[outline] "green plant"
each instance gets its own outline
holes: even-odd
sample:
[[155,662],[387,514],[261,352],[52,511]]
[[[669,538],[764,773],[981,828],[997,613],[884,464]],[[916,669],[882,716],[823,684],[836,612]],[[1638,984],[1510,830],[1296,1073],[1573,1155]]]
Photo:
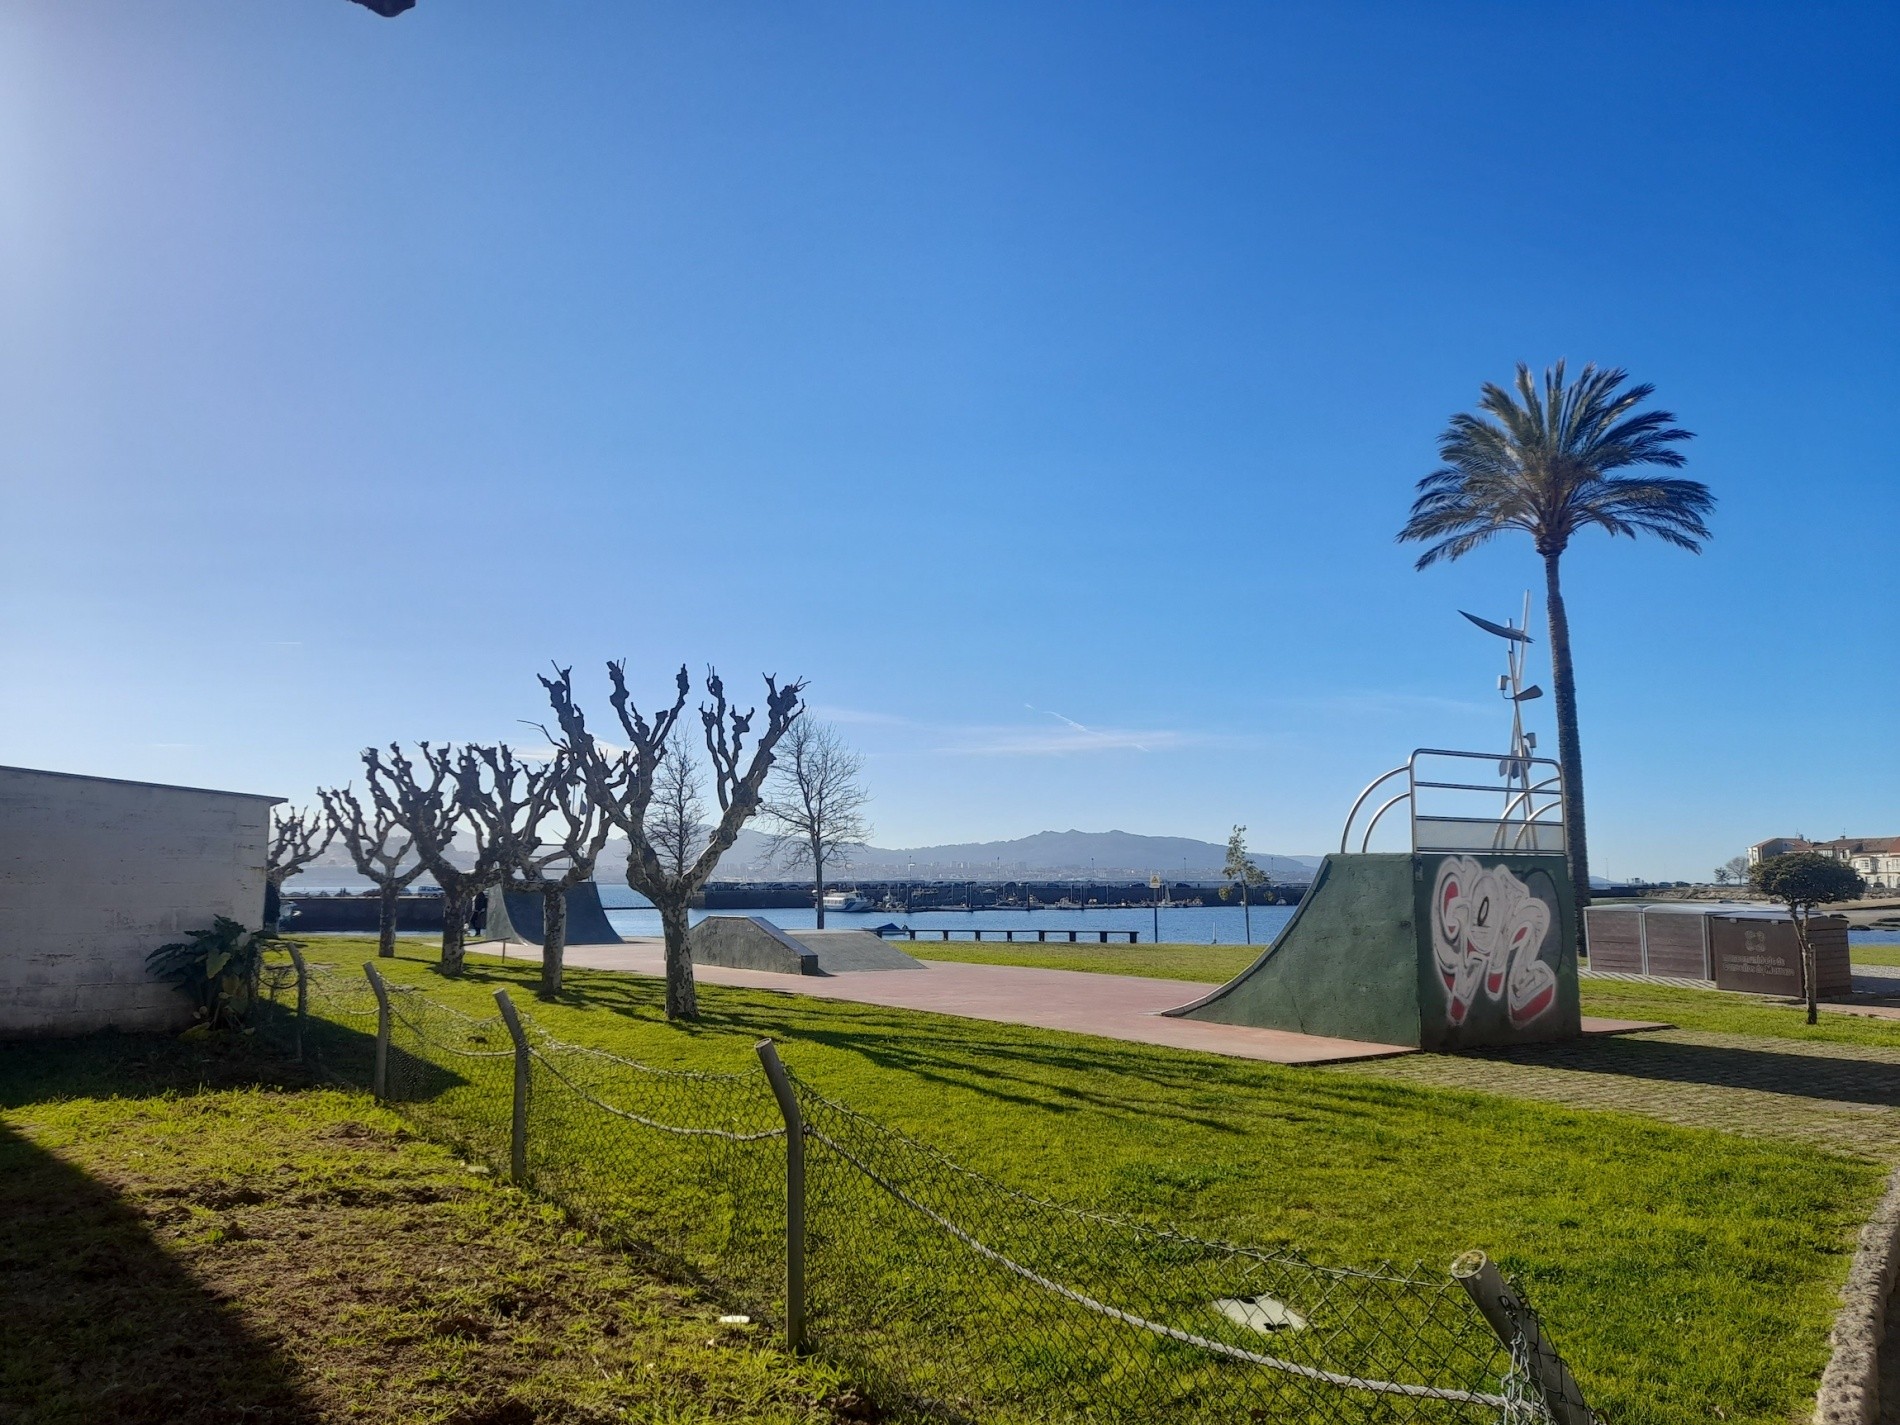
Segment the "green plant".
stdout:
[[1749,882],[1756,891],[1787,906],[1795,925],[1802,960],[1807,1006],[1807,1023],[1814,1024],[1817,1019],[1817,993],[1815,957],[1809,933],[1809,917],[1818,905],[1860,898],[1867,890],[1862,876],[1848,864],[1820,852],[1798,852],[1764,859],[1750,869]]
[[1504,531],[1530,534],[1544,566],[1560,765],[1563,774],[1566,851],[1578,906],[1589,904],[1590,891],[1579,734],[1569,624],[1559,577],[1560,560],[1574,534],[1595,526],[1613,536],[1650,534],[1693,553],[1710,534],[1704,520],[1715,499],[1697,480],[1617,472],[1640,466],[1683,467],[1686,458],[1673,446],[1692,437],[1668,411],[1638,409],[1655,390],[1649,383],[1622,389],[1626,372],[1587,365],[1572,383],[1561,360],[1545,372],[1541,389],[1526,364],[1518,364],[1513,393],[1486,382],[1478,413],[1458,413],[1440,437],[1441,467],[1424,478],[1399,540],[1429,542],[1416,567],[1460,558]]
[[286,943],[261,931],[253,931],[229,917],[217,916],[211,928],[190,933],[188,940],[162,945],[146,957],[147,968],[158,978],[178,985],[196,1002],[196,1029],[244,1028],[256,1001],[264,953]]

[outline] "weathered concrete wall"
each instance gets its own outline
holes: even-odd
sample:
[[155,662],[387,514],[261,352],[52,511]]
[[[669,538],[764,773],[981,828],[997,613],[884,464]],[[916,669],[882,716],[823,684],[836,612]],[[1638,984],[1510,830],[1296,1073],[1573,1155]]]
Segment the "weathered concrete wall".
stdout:
[[175,989],[149,978],[143,962],[149,951],[225,915],[255,929],[262,914],[269,809],[275,798],[84,777],[17,768],[0,768],[0,1037],[83,1033],[103,1028],[168,1029],[188,1024],[191,1007]]

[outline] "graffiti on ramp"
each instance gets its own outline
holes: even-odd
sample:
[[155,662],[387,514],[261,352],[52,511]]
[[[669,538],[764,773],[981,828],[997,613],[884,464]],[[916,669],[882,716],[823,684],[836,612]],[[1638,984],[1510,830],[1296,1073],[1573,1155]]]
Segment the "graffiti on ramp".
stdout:
[[1493,1002],[1503,999],[1512,1026],[1523,1028],[1554,1008],[1558,998],[1558,975],[1542,954],[1553,923],[1551,905],[1504,865],[1486,866],[1471,856],[1447,856],[1438,869],[1433,894],[1433,952],[1446,996],[1446,1013],[1451,1026],[1462,1025],[1472,1005],[1480,995]]

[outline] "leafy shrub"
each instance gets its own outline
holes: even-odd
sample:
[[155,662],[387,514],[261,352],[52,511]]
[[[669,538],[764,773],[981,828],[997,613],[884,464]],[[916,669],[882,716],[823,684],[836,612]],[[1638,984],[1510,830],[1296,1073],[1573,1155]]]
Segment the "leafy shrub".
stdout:
[[187,940],[161,946],[147,956],[146,965],[154,976],[179,986],[196,1001],[196,1026],[201,1029],[244,1028],[257,1002],[264,952],[283,943],[274,936],[261,931],[253,931],[229,917],[218,916],[210,929],[192,932]]

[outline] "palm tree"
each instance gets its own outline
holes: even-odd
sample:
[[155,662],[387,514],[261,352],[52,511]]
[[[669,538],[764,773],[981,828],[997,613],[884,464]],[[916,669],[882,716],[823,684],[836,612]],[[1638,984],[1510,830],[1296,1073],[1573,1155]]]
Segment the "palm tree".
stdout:
[[1561,360],[1544,373],[1541,392],[1527,365],[1518,364],[1513,393],[1486,382],[1477,412],[1456,414],[1439,440],[1440,468],[1424,478],[1399,541],[1431,542],[1415,567],[1459,558],[1505,530],[1529,533],[1544,565],[1559,758],[1566,794],[1563,815],[1569,868],[1579,908],[1588,903],[1590,890],[1574,669],[1558,566],[1573,535],[1593,525],[1614,536],[1647,533],[1694,553],[1711,533],[1704,522],[1715,502],[1707,486],[1690,479],[1614,472],[1641,466],[1683,467],[1685,458],[1675,445],[1693,437],[1669,411],[1637,410],[1655,391],[1651,384],[1622,388],[1628,373],[1587,364],[1572,384]]

